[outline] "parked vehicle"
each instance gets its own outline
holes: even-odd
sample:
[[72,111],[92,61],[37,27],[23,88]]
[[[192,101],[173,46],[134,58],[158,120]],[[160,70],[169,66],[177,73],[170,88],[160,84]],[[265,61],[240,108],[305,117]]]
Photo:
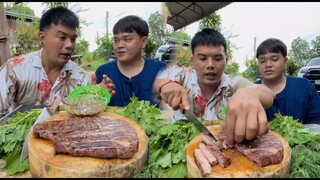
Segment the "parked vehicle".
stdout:
[[302,77],[310,80],[315,86],[319,94],[320,94],[320,57],[315,57],[317,58],[313,58],[305,65],[307,66],[302,67],[299,71],[297,75],[298,77]]

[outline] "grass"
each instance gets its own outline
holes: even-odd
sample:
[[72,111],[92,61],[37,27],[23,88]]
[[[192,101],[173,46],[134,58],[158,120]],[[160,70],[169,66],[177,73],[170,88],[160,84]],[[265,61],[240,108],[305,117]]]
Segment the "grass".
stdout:
[[107,60],[103,58],[95,59],[93,59],[93,54],[91,53],[87,53],[89,54],[84,55],[82,59],[82,64],[81,66],[84,70],[89,71],[96,71],[97,68],[101,65],[107,62]]

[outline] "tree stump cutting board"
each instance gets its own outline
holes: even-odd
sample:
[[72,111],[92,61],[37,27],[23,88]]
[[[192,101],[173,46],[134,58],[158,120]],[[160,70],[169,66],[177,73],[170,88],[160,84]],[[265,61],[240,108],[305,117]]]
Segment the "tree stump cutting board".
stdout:
[[[53,143],[49,140],[35,138],[34,133],[30,133],[28,146],[29,156],[30,170],[32,177],[52,178],[56,177],[60,178],[75,177],[114,178],[124,178],[131,177],[147,164],[147,160],[148,142],[148,138],[144,131],[137,123],[130,119],[123,116],[112,113],[103,112],[99,114],[101,116],[115,118],[124,121],[126,121],[136,130],[139,141],[139,149],[131,159],[120,159],[116,158],[112,159],[95,158],[89,157],[78,157],[67,154],[55,154]],[[45,120],[47,121],[62,120],[67,120],[72,116],[65,112],[60,112],[60,113]]]
[[[234,148],[233,149],[223,150],[224,155],[232,160],[230,165],[226,168],[222,168],[218,165],[212,166],[212,173],[204,177],[207,178],[267,178],[280,178],[287,177],[290,171],[291,165],[291,149],[288,143],[282,136],[275,132],[268,130],[279,139],[284,147],[284,157],[282,162],[278,164],[270,165],[263,167],[261,167],[247,158],[242,154]],[[194,150],[199,147],[199,143],[202,141],[199,135],[192,140],[191,140],[186,149],[188,178],[201,178],[203,177],[198,167],[195,162],[194,155]],[[222,129],[220,125],[213,125],[207,127],[217,135]]]

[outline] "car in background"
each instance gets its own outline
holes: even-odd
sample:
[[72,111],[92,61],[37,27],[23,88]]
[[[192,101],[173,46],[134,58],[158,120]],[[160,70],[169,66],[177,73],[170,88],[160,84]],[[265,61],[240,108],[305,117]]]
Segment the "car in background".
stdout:
[[319,95],[320,95],[320,57],[315,57],[317,58],[313,58],[305,65],[307,66],[302,67],[299,71],[297,75],[298,77],[302,77],[308,79],[313,83],[317,90]]
[[169,44],[164,44],[166,45],[162,45],[157,49],[154,59],[162,61],[162,55],[166,52],[167,52],[169,48],[175,47],[175,45]]

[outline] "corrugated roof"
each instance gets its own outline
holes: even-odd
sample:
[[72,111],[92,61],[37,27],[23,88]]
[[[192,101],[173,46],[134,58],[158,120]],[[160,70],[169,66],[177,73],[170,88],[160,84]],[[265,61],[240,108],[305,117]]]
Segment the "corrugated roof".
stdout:
[[165,2],[165,7],[166,5],[170,13],[167,19],[167,24],[173,26],[174,30],[176,30],[186,26],[205,17],[206,16],[232,3],[233,2]]

